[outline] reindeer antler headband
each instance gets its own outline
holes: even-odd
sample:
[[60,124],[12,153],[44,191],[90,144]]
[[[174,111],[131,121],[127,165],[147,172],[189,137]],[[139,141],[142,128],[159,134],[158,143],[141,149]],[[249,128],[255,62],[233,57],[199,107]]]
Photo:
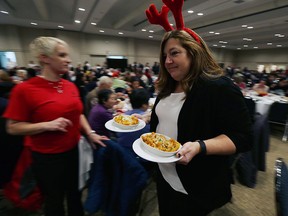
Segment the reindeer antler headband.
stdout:
[[163,4],[162,8],[160,13],[158,12],[155,5],[153,4],[150,5],[149,9],[146,10],[146,15],[148,19],[151,24],[157,24],[163,27],[167,32],[170,31],[174,30],[172,26],[170,24],[168,20],[168,15],[169,9],[172,11],[174,18],[176,22],[176,26],[178,30],[183,30],[190,34],[199,44],[201,44],[200,40],[198,36],[195,32],[190,29],[185,27],[183,18],[182,13],[182,8],[184,0],[162,0]]

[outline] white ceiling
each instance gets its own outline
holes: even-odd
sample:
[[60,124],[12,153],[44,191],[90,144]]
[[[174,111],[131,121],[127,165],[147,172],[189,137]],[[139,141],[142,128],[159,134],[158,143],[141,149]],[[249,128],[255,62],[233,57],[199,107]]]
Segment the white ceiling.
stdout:
[[[153,40],[160,40],[163,35],[163,31],[161,27],[149,24],[146,18],[145,11],[152,2],[160,9],[163,3],[159,0],[51,0],[0,0],[0,11],[7,11],[9,14],[0,13],[0,24],[4,24],[49,29],[59,29],[59,26],[63,26],[63,30],[68,30],[96,34],[112,35],[122,37],[132,37]],[[209,46],[215,46],[219,47],[226,46],[225,49],[248,49],[276,48],[277,46],[288,47],[288,0],[185,0],[183,8],[183,14],[186,27],[192,28],[207,42]],[[174,23],[171,11],[169,14],[169,22]],[[254,27],[252,29],[242,28],[243,24]],[[195,13],[189,14],[187,10],[193,10]],[[219,35],[209,33],[210,31],[220,33]],[[79,24],[75,23],[75,19],[81,21]],[[243,40],[243,38],[253,39],[251,41]],[[84,8],[86,11],[81,11],[77,8]],[[203,13],[203,16],[197,16],[199,12]],[[278,37],[274,34],[281,34],[283,37]],[[31,22],[37,23],[37,26],[31,24]],[[92,21],[98,25],[91,25]],[[142,29],[148,30],[144,33]],[[148,32],[153,29],[153,33]],[[124,33],[119,36],[119,32]],[[102,29],[104,33],[99,32]],[[154,36],[150,39],[148,36]],[[268,46],[267,43],[273,43]]]

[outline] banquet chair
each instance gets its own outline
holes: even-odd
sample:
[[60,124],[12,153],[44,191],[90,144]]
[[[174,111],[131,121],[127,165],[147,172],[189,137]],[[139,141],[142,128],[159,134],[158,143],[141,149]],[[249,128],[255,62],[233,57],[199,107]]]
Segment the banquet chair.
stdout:
[[275,190],[275,198],[276,210],[277,216],[288,216],[288,170],[286,165],[282,158],[278,158],[275,163],[275,178],[274,182]]
[[282,141],[287,141],[288,135],[288,104],[284,103],[276,102],[272,104],[270,109],[269,112],[268,117],[269,123],[274,124],[285,126],[284,129],[284,133],[282,139]]

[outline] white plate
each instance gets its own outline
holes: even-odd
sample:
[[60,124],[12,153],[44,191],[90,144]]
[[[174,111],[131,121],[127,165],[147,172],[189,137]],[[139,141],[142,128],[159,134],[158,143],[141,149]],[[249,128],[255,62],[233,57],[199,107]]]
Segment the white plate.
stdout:
[[145,121],[144,121],[140,119],[139,120],[139,124],[133,128],[127,129],[123,129],[118,127],[114,124],[114,120],[112,119],[110,120],[105,123],[105,127],[110,130],[116,132],[132,132],[137,131],[143,129],[146,125]]
[[182,158],[179,158],[175,155],[174,155],[170,157],[163,157],[155,155],[146,150],[142,147],[142,143],[140,138],[136,140],[135,140],[132,146],[133,149],[136,154],[142,158],[147,160],[150,161],[160,163],[170,163],[175,162],[181,159]]

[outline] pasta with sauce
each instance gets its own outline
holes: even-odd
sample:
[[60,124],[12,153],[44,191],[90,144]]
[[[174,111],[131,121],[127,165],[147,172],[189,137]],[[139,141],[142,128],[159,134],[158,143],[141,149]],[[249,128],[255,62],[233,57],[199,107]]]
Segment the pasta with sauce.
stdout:
[[133,116],[125,115],[120,114],[120,115],[114,117],[114,121],[119,124],[130,126],[133,125],[137,125],[139,122],[138,118],[132,115]]
[[173,139],[168,139],[163,135],[153,132],[145,135],[143,135],[141,136],[143,141],[144,142],[148,145],[162,151],[169,152],[173,152],[178,150],[180,146],[180,143]]

